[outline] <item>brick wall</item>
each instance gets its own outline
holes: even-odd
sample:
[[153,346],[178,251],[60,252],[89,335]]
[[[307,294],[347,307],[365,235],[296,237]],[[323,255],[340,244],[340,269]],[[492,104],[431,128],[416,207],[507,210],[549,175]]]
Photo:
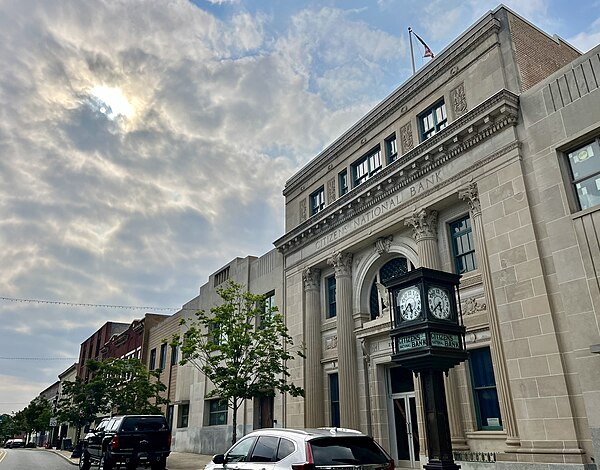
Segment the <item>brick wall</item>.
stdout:
[[509,14],[510,33],[513,41],[516,59],[520,74],[521,91],[525,91],[580,56],[580,53],[558,38],[553,39],[535,27],[516,16]]

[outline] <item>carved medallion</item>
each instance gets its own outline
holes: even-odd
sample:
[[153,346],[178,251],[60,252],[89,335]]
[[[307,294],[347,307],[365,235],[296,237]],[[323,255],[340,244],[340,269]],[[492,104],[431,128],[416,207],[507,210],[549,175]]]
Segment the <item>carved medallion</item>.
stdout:
[[458,117],[466,113],[468,110],[465,92],[464,83],[462,83],[450,92],[451,101],[453,105],[453,109],[456,117]]
[[306,199],[302,199],[299,203],[299,211],[300,223],[306,220],[307,218],[307,203]]
[[402,155],[413,149],[414,147],[411,123],[409,122],[400,128],[400,133],[401,147]]
[[336,199],[335,182],[335,178],[332,178],[327,181],[327,204],[331,204]]

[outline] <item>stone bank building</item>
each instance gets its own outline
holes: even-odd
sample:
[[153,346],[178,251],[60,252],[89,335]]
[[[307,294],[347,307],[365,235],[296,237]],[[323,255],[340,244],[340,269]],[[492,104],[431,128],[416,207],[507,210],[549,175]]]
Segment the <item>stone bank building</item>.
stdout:
[[[583,55],[560,38],[550,36],[502,5],[483,17],[291,178],[285,185],[285,234],[275,242],[265,282],[254,294],[272,291],[296,344],[304,344],[306,360],[289,363],[293,381],[306,390],[305,398],[277,397],[271,407],[272,423],[289,427],[339,426],[359,429],[373,436],[392,454],[398,467],[419,468],[427,458],[418,380],[391,361],[390,310],[383,286],[387,279],[422,266],[461,274],[460,302],[467,335],[468,360],[450,371],[446,383],[453,448],[462,468],[593,468],[600,455],[600,180],[600,46]],[[217,451],[216,436],[225,434],[232,417],[212,423],[210,405],[202,401],[206,385],[179,366],[177,388],[180,406],[187,414],[185,427],[175,426],[175,450]],[[257,427],[258,403],[251,403],[243,410],[242,433]]]

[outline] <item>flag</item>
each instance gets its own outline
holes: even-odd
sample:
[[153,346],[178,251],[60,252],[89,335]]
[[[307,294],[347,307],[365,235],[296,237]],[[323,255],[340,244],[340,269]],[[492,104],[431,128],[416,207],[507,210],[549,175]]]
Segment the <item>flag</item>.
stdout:
[[412,32],[414,35],[423,46],[425,50],[424,52],[424,56],[422,57],[429,57],[434,58],[434,55],[430,48],[427,45],[413,30]]

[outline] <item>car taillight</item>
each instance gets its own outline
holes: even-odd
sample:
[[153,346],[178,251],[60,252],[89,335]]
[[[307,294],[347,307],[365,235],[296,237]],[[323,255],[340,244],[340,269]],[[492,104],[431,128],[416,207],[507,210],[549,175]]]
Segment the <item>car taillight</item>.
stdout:
[[167,444],[169,449],[170,449],[172,441],[172,437],[170,432],[168,435]]
[[394,461],[395,460],[391,459],[388,461],[388,465],[385,468],[385,470],[394,470]]
[[313,458],[312,451],[310,444],[306,441],[306,462],[302,463],[292,464],[292,470],[314,470],[316,469]]
[[118,449],[119,445],[119,436],[114,436],[111,441],[111,449],[113,450]]

